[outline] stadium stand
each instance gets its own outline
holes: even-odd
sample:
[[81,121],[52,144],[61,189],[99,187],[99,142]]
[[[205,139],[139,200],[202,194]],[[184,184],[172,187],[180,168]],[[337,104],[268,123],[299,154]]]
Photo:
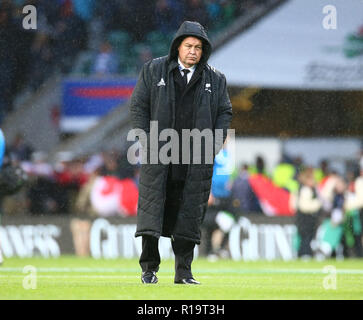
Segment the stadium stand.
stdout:
[[[172,34],[184,19],[202,19],[212,36],[226,30],[240,15],[248,15],[256,6],[267,5],[270,1],[245,1],[227,0],[203,1],[199,0],[181,1],[176,0],[142,1],[127,1],[111,0],[106,3],[95,0],[91,1],[63,0],[49,2],[44,0],[21,0],[17,1],[1,0],[0,5],[0,50],[1,60],[0,69],[2,73],[0,101],[1,119],[28,96],[40,88],[53,73],[67,74],[90,75],[97,73],[96,62],[99,54],[108,50],[113,52],[114,57],[113,72],[122,75],[135,75],[144,61],[151,57],[166,55]],[[29,4],[37,7],[37,30],[25,30],[22,26],[23,13],[22,8]]]

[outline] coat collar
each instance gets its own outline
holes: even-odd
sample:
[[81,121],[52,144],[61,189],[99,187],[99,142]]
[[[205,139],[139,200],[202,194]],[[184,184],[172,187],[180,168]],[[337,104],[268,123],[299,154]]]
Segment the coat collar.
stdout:
[[[168,69],[167,67],[168,73],[169,73],[175,69],[175,68],[179,68],[179,65],[177,60],[173,59],[168,64]],[[195,72],[193,74],[193,79],[196,75],[197,77],[197,73],[201,73],[203,71],[205,64],[203,63],[199,63],[196,67]]]
[[197,66],[196,65],[192,65],[194,66],[188,68],[183,65],[179,58],[178,59],[178,66],[180,71],[184,69],[188,69],[190,72],[194,73],[195,70]]
[[170,72],[176,68],[178,67],[178,62],[174,59],[170,61],[168,65],[168,72]]

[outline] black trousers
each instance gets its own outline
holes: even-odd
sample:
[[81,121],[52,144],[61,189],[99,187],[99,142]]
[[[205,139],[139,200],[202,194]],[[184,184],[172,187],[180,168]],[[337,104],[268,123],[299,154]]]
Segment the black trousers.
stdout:
[[[173,251],[175,255],[175,279],[176,281],[180,280],[184,278],[191,278],[192,276],[191,265],[193,260],[195,243],[193,242],[182,239],[175,239],[171,241]],[[141,268],[143,272],[150,271],[158,271],[161,260],[158,248],[158,238],[151,236],[142,236],[142,253],[139,261]]]
[[298,212],[297,215],[297,221],[296,223],[298,232],[301,238],[301,241],[300,246],[298,252],[298,257],[301,257],[305,255],[312,256],[313,253],[310,244],[314,237],[316,233],[316,229],[318,220],[317,214],[305,214]]
[[[171,237],[171,235],[176,222],[178,213],[182,199],[182,194],[184,186],[184,181],[179,181],[171,180],[170,170],[167,182],[166,199],[165,204],[167,215],[164,215],[163,224],[163,234]],[[194,242],[179,238],[176,238],[171,240],[172,247],[175,257],[175,280],[177,281],[186,278],[192,277],[191,266],[193,260],[195,243]],[[158,271],[160,263],[160,256],[158,248],[158,238],[146,235],[142,237],[142,251],[139,262],[143,272],[150,271]]]

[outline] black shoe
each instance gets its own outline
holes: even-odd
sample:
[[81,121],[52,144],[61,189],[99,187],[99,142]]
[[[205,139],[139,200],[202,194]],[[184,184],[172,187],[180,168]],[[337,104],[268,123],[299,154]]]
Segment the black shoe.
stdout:
[[148,272],[143,272],[141,278],[142,283],[147,284],[156,284],[158,281],[158,277],[157,279],[156,272],[154,271],[146,271]]
[[176,284],[180,284],[195,285],[200,285],[201,283],[197,281],[193,278],[184,278],[186,279],[182,279],[177,281],[175,279],[174,283]]

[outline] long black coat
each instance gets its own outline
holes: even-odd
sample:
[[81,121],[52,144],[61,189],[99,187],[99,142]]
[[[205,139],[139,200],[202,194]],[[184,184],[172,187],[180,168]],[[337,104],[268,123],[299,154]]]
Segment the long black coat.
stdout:
[[[177,48],[185,36],[196,36],[203,40],[203,54],[199,64],[203,69],[201,78],[196,93],[193,119],[195,128],[200,130],[207,129],[223,129],[224,139],[232,117],[232,108],[228,94],[225,76],[206,63],[211,52],[211,44],[203,28],[198,22],[183,22],[174,39],[168,56],[155,59],[146,63],[143,67],[130,101],[130,109],[133,127],[137,129],[141,129],[148,133],[150,132],[150,121],[158,121],[158,131],[169,128],[175,128],[175,93],[173,71],[177,66]],[[210,190],[213,171],[213,164],[189,164],[182,201],[175,226],[170,234],[163,234],[163,219],[165,211],[166,187],[169,165],[160,163],[152,164],[148,163],[141,166],[139,185],[138,218],[136,236],[149,235],[157,237],[164,236],[186,239],[200,244],[200,227],[206,211]],[[158,151],[162,146],[167,142],[159,142]]]

